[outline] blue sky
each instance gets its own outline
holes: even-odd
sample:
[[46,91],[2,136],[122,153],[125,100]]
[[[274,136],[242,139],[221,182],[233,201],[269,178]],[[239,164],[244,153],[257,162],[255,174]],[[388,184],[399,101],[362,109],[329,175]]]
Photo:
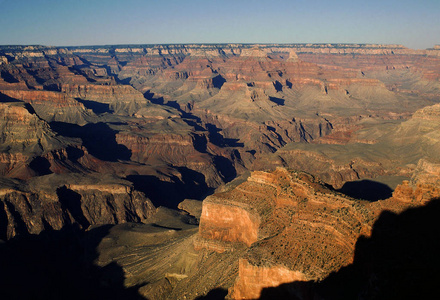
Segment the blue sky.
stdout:
[[0,44],[34,44],[64,46],[78,45],[132,44],[189,43],[373,43],[402,44],[408,47],[423,49],[440,43],[440,0],[349,0],[257,0],[251,1],[213,0],[74,0],[0,0]]

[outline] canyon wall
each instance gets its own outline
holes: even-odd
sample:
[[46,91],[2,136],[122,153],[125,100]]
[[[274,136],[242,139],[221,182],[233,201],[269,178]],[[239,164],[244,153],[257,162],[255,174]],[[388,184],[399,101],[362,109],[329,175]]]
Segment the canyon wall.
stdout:
[[[76,226],[84,230],[94,225],[115,224],[127,222],[143,222],[155,213],[155,208],[149,199],[142,193],[133,189],[130,183],[110,178],[103,179],[93,178],[82,178],[78,176],[70,176],[48,175],[43,177],[36,178],[27,183],[10,179],[2,181],[2,188],[0,192],[0,200],[1,206],[0,211],[2,228],[1,239],[10,239],[18,235],[23,236],[30,234],[36,235],[45,230],[59,230],[65,227]],[[65,181],[72,183],[64,186]],[[89,184],[92,180],[96,184]]]

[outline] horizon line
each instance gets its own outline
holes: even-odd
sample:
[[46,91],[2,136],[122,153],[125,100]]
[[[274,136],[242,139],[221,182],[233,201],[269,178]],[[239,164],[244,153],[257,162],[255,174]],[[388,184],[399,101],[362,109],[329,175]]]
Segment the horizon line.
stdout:
[[205,43],[201,42],[186,42],[182,43],[138,43],[94,44],[70,45],[71,46],[61,45],[55,45],[33,44],[0,44],[0,47],[36,47],[59,48],[70,48],[93,47],[119,47],[142,46],[175,46],[198,45],[263,45],[261,46],[270,45],[318,45],[341,46],[348,46],[352,45],[363,46],[367,46],[371,45],[378,46],[386,46],[401,47],[413,50],[428,50],[433,49],[440,45],[440,44],[432,44],[434,46],[423,49],[415,48],[411,48],[401,44],[389,43],[391,44],[383,43],[360,43],[352,42],[348,43],[336,42],[317,42],[285,43],[280,43],[272,42],[264,43],[252,42],[254,43],[246,42],[209,42]]

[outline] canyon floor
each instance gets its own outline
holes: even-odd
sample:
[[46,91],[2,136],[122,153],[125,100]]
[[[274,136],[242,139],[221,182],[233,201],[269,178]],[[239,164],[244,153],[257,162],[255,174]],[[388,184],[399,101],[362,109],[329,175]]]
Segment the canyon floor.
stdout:
[[440,228],[435,221],[439,209],[440,179],[440,47],[417,51],[397,45],[337,44],[208,44],[204,45],[133,45],[66,47],[26,46],[0,46],[0,264],[0,295],[6,299],[421,299],[432,294],[438,281]]

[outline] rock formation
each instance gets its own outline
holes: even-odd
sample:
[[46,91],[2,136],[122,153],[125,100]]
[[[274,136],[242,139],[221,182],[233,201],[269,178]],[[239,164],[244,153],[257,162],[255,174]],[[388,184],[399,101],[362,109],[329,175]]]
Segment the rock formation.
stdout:
[[45,230],[59,230],[64,227],[74,225],[86,230],[91,225],[116,224],[127,222],[142,222],[149,218],[156,209],[143,193],[135,190],[129,182],[110,177],[102,178],[91,176],[57,175],[53,174],[34,178],[28,182],[3,179],[0,194],[0,214],[2,218],[2,224],[7,224],[7,228],[2,228],[1,239],[10,239],[17,235],[24,236],[28,234],[38,234]]
[[[127,274],[125,287],[140,285],[139,293],[147,297],[161,297],[169,299],[178,296],[190,298],[208,294],[208,290],[218,288],[231,299],[255,299],[263,296],[268,288],[275,288],[284,284],[294,284],[282,297],[303,296],[312,293],[322,293],[309,284],[316,282],[324,282],[339,270],[349,267],[360,259],[355,252],[360,240],[370,237],[384,211],[400,213],[406,209],[421,206],[424,200],[414,199],[411,203],[403,199],[404,189],[385,200],[371,202],[352,198],[328,188],[310,174],[279,168],[272,172],[257,171],[233,181],[203,201],[203,206],[199,228],[195,227],[190,215],[161,208],[143,225],[119,225],[114,227],[108,238],[100,244],[99,266],[115,260]],[[186,200],[179,207],[189,211],[190,201]],[[121,242],[126,247],[117,247]],[[330,290],[339,295],[338,290]],[[420,168],[427,164],[422,162]],[[439,187],[433,183],[432,187]]]
[[[229,191],[218,193],[205,199],[199,229],[199,239],[195,247],[204,247],[222,253],[234,252],[234,248],[246,246],[247,250],[239,260],[239,272],[234,286],[230,288],[230,296],[234,299],[258,299],[263,288],[295,281],[320,281],[341,267],[352,263],[355,245],[360,236],[369,236],[374,222],[384,209],[399,212],[408,207],[424,203],[421,198],[414,199],[411,204],[402,202],[397,193],[390,199],[377,202],[370,202],[353,199],[330,190],[309,174],[294,172],[279,168],[273,172],[253,172],[247,180]],[[438,196],[438,193],[431,193],[427,199]],[[439,187],[434,183],[432,187]],[[401,190],[400,195],[406,192]]]

